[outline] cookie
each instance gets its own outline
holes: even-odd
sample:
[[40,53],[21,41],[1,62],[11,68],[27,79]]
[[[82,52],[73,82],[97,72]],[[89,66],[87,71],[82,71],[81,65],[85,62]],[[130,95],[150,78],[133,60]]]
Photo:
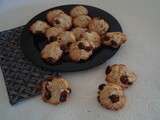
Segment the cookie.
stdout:
[[88,25],[91,20],[92,19],[88,16],[86,15],[82,15],[80,16],[79,16],[73,19],[73,23],[75,27],[80,27],[84,28],[88,27]]
[[48,23],[51,23],[49,24],[53,25],[54,18],[61,14],[65,14],[64,13],[62,10],[56,9],[54,10],[52,10],[48,12],[46,16]]
[[62,33],[57,37],[57,40],[60,44],[61,48],[66,52],[68,52],[68,47],[69,49],[70,44],[76,42],[76,39],[73,33],[74,32],[68,31],[66,31]]
[[136,80],[137,79],[136,74],[128,69],[126,65],[120,64],[115,64],[111,66],[108,66],[106,69],[106,80],[107,82],[116,84],[120,86],[125,89],[126,88],[127,88],[133,84]]
[[77,17],[83,15],[87,15],[88,14],[88,10],[83,6],[78,6],[74,7],[70,12],[70,15],[73,17]]
[[60,27],[52,27],[48,29],[47,29],[45,34],[48,40],[48,41],[52,41],[56,40],[57,36],[63,32],[65,31]]
[[51,27],[45,22],[40,20],[38,20],[30,26],[30,30],[33,34],[40,33],[45,34],[46,30]]
[[108,25],[107,21],[103,20],[104,19],[95,18],[91,20],[89,24],[89,29],[90,31],[94,31],[98,33],[99,35],[103,35],[104,34],[108,31],[109,27],[109,23]]
[[72,25],[72,18],[68,15],[64,13],[65,14],[60,14],[55,17],[52,23],[53,26],[56,27],[61,27],[66,30],[70,29]]
[[97,98],[99,103],[104,107],[107,109],[111,110],[115,110],[115,111],[120,109],[123,108],[126,102],[126,98],[124,94],[123,89],[119,86],[118,85],[109,83],[110,84],[105,85],[107,84],[103,84],[99,85],[99,89]]
[[79,40],[81,41],[77,41],[77,42],[70,45],[69,52],[69,56],[71,59],[72,60],[77,62],[81,60],[87,60],[92,54],[93,50],[92,46],[88,41],[84,40]]
[[58,75],[59,76],[55,75],[57,76],[50,76],[49,78],[42,82],[42,86],[41,93],[43,101],[48,103],[56,105],[58,104],[66,101],[68,97],[71,92],[71,89],[68,82],[63,77]]
[[51,64],[53,64],[57,62],[62,56],[63,52],[60,47],[60,44],[56,41],[54,42],[52,42],[48,44],[42,49],[41,54],[42,59],[43,59],[47,62]]
[[118,48],[119,47],[127,41],[127,39],[126,35],[120,32],[110,32],[106,33],[106,35],[104,36],[103,43],[104,45],[109,46],[114,48]]
[[87,28],[83,28],[77,27],[72,30],[72,31],[74,34],[76,38],[76,40],[80,40],[80,39],[83,33],[84,34],[87,30]]
[[89,41],[92,45],[92,46],[94,49],[100,47],[101,43],[101,39],[99,35],[100,34],[95,33],[97,32],[91,31],[93,32],[86,32],[83,34],[82,35],[81,39],[84,40],[85,40]]

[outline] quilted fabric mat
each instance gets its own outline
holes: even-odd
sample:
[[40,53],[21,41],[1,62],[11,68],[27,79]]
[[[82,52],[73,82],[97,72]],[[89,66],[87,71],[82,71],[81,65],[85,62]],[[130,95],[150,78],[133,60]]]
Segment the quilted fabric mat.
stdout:
[[0,33],[0,65],[3,73],[4,79],[8,94],[9,98],[10,104],[13,105],[19,102],[27,99],[34,96],[38,95],[39,93],[35,88],[38,83],[49,75],[53,74],[52,73],[51,71],[47,71],[40,68],[38,68],[31,63],[24,55],[20,48],[21,33],[24,27],[24,26],[1,32]]

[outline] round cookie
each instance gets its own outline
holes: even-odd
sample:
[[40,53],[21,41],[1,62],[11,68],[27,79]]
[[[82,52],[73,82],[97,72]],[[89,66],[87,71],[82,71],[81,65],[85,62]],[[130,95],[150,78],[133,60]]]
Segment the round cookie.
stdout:
[[77,41],[77,42],[70,45],[69,52],[69,56],[71,59],[72,60],[77,62],[81,60],[87,60],[92,54],[93,50],[92,46],[88,41],[84,40],[79,40],[81,41]]
[[72,25],[72,18],[68,15],[64,13],[65,14],[60,14],[55,17],[53,21],[54,22],[52,22],[54,27],[61,27],[66,30],[70,29]]
[[62,33],[63,32],[65,31],[60,27],[52,27],[48,29],[47,29],[45,34],[49,42],[50,41],[54,41],[58,35]]
[[87,15],[88,14],[88,10],[83,6],[78,6],[74,7],[70,12],[70,15],[73,17],[77,17],[83,15]]
[[48,23],[51,23],[49,24],[53,25],[54,18],[60,14],[64,14],[65,13],[61,10],[57,9],[53,10],[52,10],[48,12],[46,16]]
[[91,20],[92,19],[88,16],[86,15],[82,15],[80,16],[79,16],[73,19],[73,23],[75,27],[80,27],[84,28],[88,27],[88,25]]
[[71,92],[71,89],[68,82],[63,77],[58,75],[58,76],[56,75],[54,76],[49,77],[44,81],[42,83],[42,87],[41,92],[43,101],[48,103],[56,105],[58,104],[66,101],[68,97]]
[[98,33],[99,35],[103,35],[104,34],[108,31],[109,27],[109,24],[105,21],[103,19],[95,18],[91,20],[89,24],[89,29],[90,31],[94,31]]
[[68,47],[69,49],[70,44],[76,42],[76,39],[73,33],[74,32],[66,31],[62,33],[57,37],[57,41],[59,42],[62,49],[66,51],[64,52],[68,52]]
[[125,97],[123,89],[119,86],[118,85],[109,83],[110,84],[105,85],[107,84],[103,84],[99,85],[99,89],[97,98],[99,103],[104,107],[107,109],[112,110],[118,110],[124,107],[124,106],[126,102],[126,97]]
[[106,80],[107,82],[116,84],[122,87],[123,88],[127,88],[133,84],[136,80],[137,78],[134,72],[130,71],[127,67],[126,65],[120,64],[115,64],[111,66],[108,66],[106,69]]
[[51,64],[53,64],[57,62],[62,56],[63,52],[60,47],[60,44],[59,43],[55,41],[56,42],[52,42],[48,44],[42,49],[41,54],[42,59],[43,59],[47,62]]
[[126,35],[121,32],[110,32],[106,33],[106,34],[103,40],[103,44],[107,46],[113,47],[114,48],[118,48],[119,47],[127,41],[127,39]]
[[83,28],[77,27],[72,30],[72,31],[74,34],[76,38],[76,40],[80,40],[80,39],[83,33],[84,34],[87,30],[87,28]]
[[100,47],[101,43],[101,39],[99,35],[100,34],[95,33],[97,32],[92,31],[90,32],[86,32],[83,34],[82,35],[81,39],[84,40],[85,40],[89,41],[92,45],[93,48],[97,48]]
[[34,34],[40,33],[44,34],[49,27],[50,29],[50,27],[46,22],[39,20],[38,20],[30,26],[30,31]]

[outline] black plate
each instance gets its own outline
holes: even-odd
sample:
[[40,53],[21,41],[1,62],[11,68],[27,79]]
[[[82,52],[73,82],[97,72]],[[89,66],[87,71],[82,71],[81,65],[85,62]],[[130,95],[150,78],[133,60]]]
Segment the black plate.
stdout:
[[[68,57],[66,57],[62,58],[62,60],[54,65],[49,64],[43,61],[40,56],[40,49],[41,51],[43,44],[44,46],[43,40],[36,40],[39,38],[35,38],[29,30],[28,30],[32,23],[33,23],[38,20],[45,20],[45,17],[48,11],[51,10],[56,9],[60,9],[66,12],[67,14],[75,5],[63,5],[65,6],[61,6],[53,8],[52,8],[41,13],[36,16],[29,21],[24,29],[23,34],[22,32],[21,47],[22,49],[26,57],[27,57],[36,65],[43,68],[51,70],[57,72],[65,72],[78,71],[88,69],[94,67],[103,63],[110,58],[117,52],[119,48],[115,49],[114,48],[106,47],[103,46],[99,49],[95,51],[93,55],[86,61],[81,61],[76,63],[69,60]],[[105,19],[110,24],[110,28],[109,31],[112,32],[114,31],[115,32],[117,31],[122,32],[122,29],[118,21],[111,15],[103,10],[100,9],[95,7],[84,5],[88,10],[89,12],[89,16],[95,17],[99,17]]]

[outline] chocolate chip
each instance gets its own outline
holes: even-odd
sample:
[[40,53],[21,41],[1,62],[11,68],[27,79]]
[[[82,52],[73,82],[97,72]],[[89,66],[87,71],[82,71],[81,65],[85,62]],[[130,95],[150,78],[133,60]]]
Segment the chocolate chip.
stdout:
[[78,45],[79,49],[85,49],[85,47],[83,43],[81,41]]
[[60,24],[60,21],[58,20],[53,21],[56,23],[54,24]]
[[119,45],[113,40],[112,39],[111,44],[112,46],[117,47]]
[[106,36],[105,35],[105,40],[103,41],[109,41],[110,39],[110,37]]
[[111,71],[111,67],[109,65],[106,69],[105,74],[106,72],[106,75],[110,73]]
[[45,80],[48,81],[52,81],[54,79],[52,78],[54,77],[50,76]]
[[51,92],[48,90],[47,85],[48,87],[48,82],[45,86],[45,91],[46,89],[45,94],[44,96],[46,100],[49,100],[51,97]]
[[46,91],[44,96],[46,100],[49,100],[51,97],[51,92],[50,91]]
[[67,88],[67,89],[69,92],[70,94],[71,92],[71,88]]
[[88,52],[92,50],[93,48],[90,46],[83,48]]
[[48,57],[46,61],[51,64],[53,64],[57,61],[52,58],[50,56],[49,59]]
[[100,104],[100,96],[97,96],[97,99]]
[[67,48],[68,46],[69,48],[72,43],[70,41],[68,44],[67,42]]
[[60,95],[60,102],[65,102],[67,99],[67,91],[63,91]]
[[110,97],[109,95],[109,99],[113,102],[111,103],[115,103],[119,101],[119,96],[117,95],[112,95]]
[[98,86],[99,91],[100,90],[104,90],[103,89],[106,85],[107,84],[102,84]]
[[132,82],[129,82],[128,77],[127,75],[122,75],[120,78],[120,80],[123,84],[128,85],[132,85]]
[[48,42],[52,42],[56,41],[56,37],[53,37],[53,36],[49,38]]

